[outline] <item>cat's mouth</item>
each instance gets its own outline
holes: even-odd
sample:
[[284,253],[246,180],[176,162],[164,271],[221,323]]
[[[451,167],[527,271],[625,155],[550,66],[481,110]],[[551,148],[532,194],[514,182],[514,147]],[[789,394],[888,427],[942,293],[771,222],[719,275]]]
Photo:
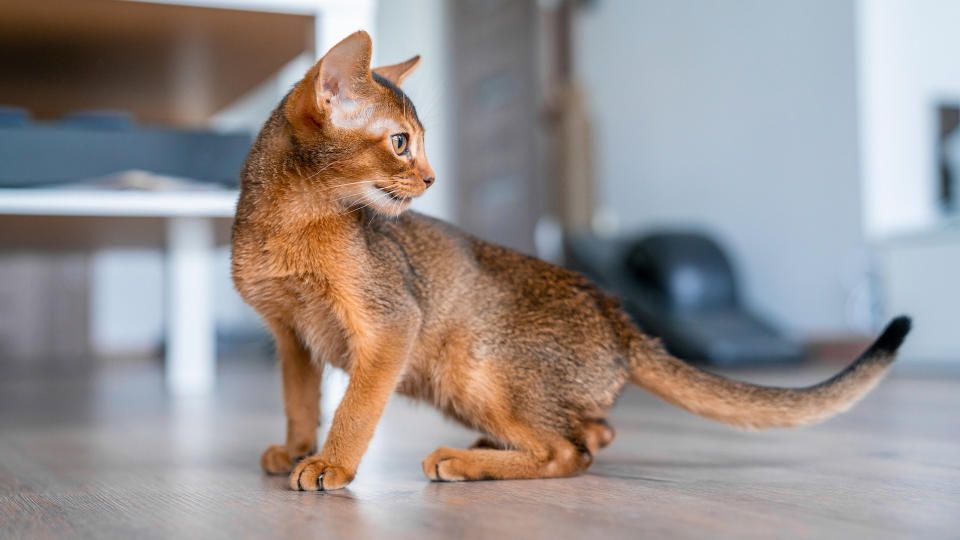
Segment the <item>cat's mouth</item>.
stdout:
[[378,190],[387,196],[392,200],[398,202],[405,202],[411,198],[400,194],[380,186],[376,186]]

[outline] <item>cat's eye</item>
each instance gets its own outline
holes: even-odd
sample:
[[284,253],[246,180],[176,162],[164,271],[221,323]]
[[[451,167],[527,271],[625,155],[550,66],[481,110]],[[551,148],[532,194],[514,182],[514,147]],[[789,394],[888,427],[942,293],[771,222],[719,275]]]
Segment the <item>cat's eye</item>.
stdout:
[[407,151],[408,141],[408,137],[406,133],[402,134],[396,134],[391,136],[391,141],[393,149],[397,155],[402,155]]

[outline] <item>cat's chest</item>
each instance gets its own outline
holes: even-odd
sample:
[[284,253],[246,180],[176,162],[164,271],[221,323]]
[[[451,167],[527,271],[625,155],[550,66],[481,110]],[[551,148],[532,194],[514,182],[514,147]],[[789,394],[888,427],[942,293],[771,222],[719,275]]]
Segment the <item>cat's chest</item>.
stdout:
[[348,336],[343,324],[336,315],[337,306],[331,297],[329,285],[324,278],[311,275],[300,275],[295,277],[273,280],[263,283],[259,292],[262,300],[256,307],[259,312],[266,317],[271,317],[294,330],[300,341],[310,352],[314,362],[326,362],[348,371],[349,365],[348,354]]
[[322,299],[316,301],[303,303],[293,313],[289,324],[295,329],[297,335],[310,352],[312,360],[318,364],[328,363],[349,372],[350,371],[347,333],[328,302]]
[[260,241],[248,243],[253,248],[244,251],[235,268],[235,281],[242,295],[265,319],[278,321],[295,331],[299,339],[316,360],[327,362],[349,371],[347,351],[376,335],[377,321],[386,309],[401,303],[391,301],[391,290],[402,290],[402,283],[370,253],[371,244],[358,234],[333,235],[304,229],[294,234],[267,236]]

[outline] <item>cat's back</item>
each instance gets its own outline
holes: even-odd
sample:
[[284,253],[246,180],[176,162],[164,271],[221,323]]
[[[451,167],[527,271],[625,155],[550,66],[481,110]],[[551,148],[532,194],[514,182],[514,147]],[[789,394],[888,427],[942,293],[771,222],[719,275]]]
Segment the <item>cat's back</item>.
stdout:
[[619,302],[606,294],[580,274],[515,250],[475,237],[446,222],[416,213],[408,213],[396,221],[396,226],[404,231],[402,237],[420,272],[428,277],[435,296],[441,296],[469,307],[471,312],[491,314],[503,321],[539,320],[551,316],[585,324],[585,318],[597,318],[592,322],[607,326],[607,318],[621,319]]

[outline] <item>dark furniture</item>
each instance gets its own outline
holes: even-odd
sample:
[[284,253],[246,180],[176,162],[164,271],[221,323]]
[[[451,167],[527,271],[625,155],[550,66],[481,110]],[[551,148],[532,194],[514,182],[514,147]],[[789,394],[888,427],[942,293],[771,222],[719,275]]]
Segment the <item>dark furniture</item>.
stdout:
[[584,273],[609,292],[621,298],[627,311],[646,332],[662,338],[669,351],[687,361],[721,365],[780,363],[802,360],[805,353],[800,346],[782,336],[768,324],[749,312],[740,301],[736,277],[732,266],[718,244],[705,235],[694,232],[657,232],[633,239],[605,240],[589,234],[571,236],[565,241],[569,266]]

